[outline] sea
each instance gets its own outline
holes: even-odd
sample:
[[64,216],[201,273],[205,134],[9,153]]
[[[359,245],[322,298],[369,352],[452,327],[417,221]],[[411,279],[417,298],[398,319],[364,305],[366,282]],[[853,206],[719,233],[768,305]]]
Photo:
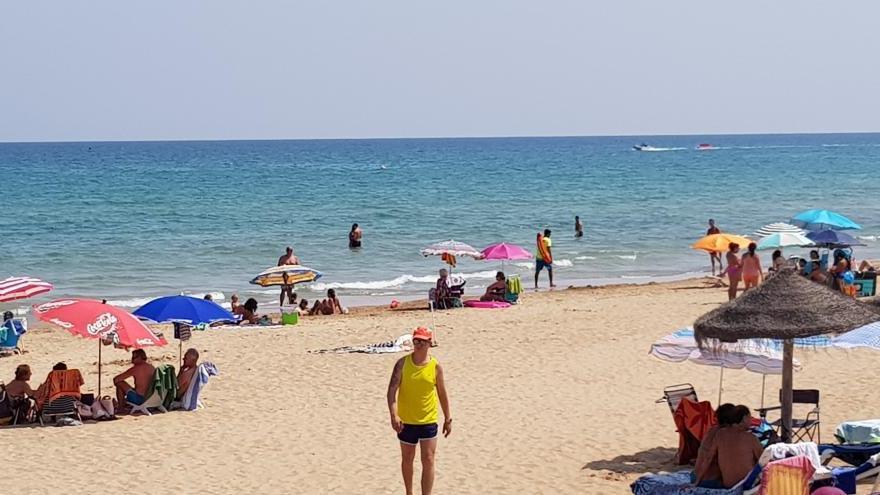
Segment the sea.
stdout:
[[[862,224],[862,230],[852,232],[866,245],[855,249],[856,259],[880,258],[880,134],[814,134],[806,135],[754,135],[238,141],[0,143],[0,278],[28,274],[54,283],[55,291],[37,298],[5,304],[2,308],[25,314],[29,305],[60,297],[91,297],[132,309],[158,296],[173,294],[211,295],[225,305],[233,294],[258,300],[261,310],[278,308],[278,290],[248,283],[292,246],[303,264],[324,273],[318,282],[296,286],[299,295],[312,301],[333,287],[349,307],[425,297],[443,263],[439,258],[419,255],[421,247],[452,238],[480,249],[497,241],[517,244],[534,251],[536,232],[551,228],[557,286],[652,282],[700,276],[709,271],[709,257],[688,247],[704,234],[711,217],[723,231],[749,235],[767,223],[787,221],[800,210],[830,208]],[[502,263],[459,258],[454,272],[467,280],[466,294],[481,294]],[[532,285],[533,260],[504,263],[504,272],[521,275],[526,288]],[[354,222],[364,230],[362,249],[349,250],[346,236]],[[580,215],[586,235],[574,238],[574,217]],[[651,152],[636,152],[632,146],[644,142],[659,149]],[[696,150],[700,143],[713,144],[714,150]]]

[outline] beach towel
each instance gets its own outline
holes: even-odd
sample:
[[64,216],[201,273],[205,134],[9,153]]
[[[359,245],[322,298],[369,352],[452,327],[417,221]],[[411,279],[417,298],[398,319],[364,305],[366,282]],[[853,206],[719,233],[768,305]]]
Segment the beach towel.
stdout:
[[876,444],[880,443],[880,420],[874,419],[875,420],[848,421],[840,424],[835,431],[835,437],[843,444]]
[[822,465],[817,445],[812,442],[802,442],[793,444],[780,443],[769,445],[764,451],[759,460],[759,464],[766,466],[775,461],[796,456],[800,456],[806,458],[810,463],[816,473],[823,476],[829,475],[830,471]]
[[540,255],[538,259],[541,259],[544,263],[548,265],[552,264],[552,257],[548,248],[547,243],[544,241],[544,237],[542,233],[537,233],[537,250]]
[[[176,399],[178,391],[178,384],[174,365],[165,364],[157,367],[155,371],[154,378],[153,393],[158,394],[162,401],[162,405],[167,409],[170,408],[172,402]],[[148,392],[147,399],[151,395]]]
[[48,402],[51,402],[60,397],[67,396],[77,399],[81,399],[80,388],[84,383],[81,373],[78,369],[70,369],[68,370],[55,370],[50,372],[38,392],[38,409],[42,409],[43,405]]
[[199,364],[196,372],[193,377],[187,390],[180,401],[172,404],[172,408],[190,411],[196,410],[201,403],[199,399],[201,391],[207,384],[211,376],[215,376],[219,374],[217,367],[212,362],[204,362]]
[[693,485],[691,471],[682,471],[674,473],[647,474],[639,478],[629,486],[634,495],[742,495],[744,491],[741,485],[728,489],[714,489],[697,487]]
[[797,456],[771,462],[763,469],[759,494],[764,495],[809,495],[810,485],[815,470],[810,459],[805,456]]
[[689,400],[682,400],[677,407],[673,417],[679,436],[679,447],[675,459],[677,464],[681,465],[686,464],[696,459],[701,441],[710,428],[717,423],[714,411],[709,401],[696,402]]
[[344,346],[328,349],[312,350],[307,353],[358,353],[375,354],[405,352],[413,350],[412,341],[412,335],[408,332],[393,340],[372,344],[349,346]]

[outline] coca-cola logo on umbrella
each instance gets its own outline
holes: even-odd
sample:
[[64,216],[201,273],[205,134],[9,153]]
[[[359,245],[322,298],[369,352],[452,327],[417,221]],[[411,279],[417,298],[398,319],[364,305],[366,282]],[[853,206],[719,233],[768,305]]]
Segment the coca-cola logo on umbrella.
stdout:
[[109,313],[104,313],[98,316],[94,322],[87,325],[86,330],[91,335],[102,335],[108,332],[115,331],[117,326],[118,320],[114,315],[108,312]]
[[74,304],[78,301],[74,300],[59,300],[42,304],[34,307],[34,310],[39,313],[44,313],[56,309]]

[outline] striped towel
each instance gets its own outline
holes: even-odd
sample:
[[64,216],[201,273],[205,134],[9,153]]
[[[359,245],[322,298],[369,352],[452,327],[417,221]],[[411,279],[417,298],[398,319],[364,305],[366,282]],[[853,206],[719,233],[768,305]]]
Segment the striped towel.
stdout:
[[175,403],[173,407],[184,410],[192,411],[197,409],[199,404],[199,397],[201,390],[207,383],[211,375],[215,376],[219,374],[217,367],[212,362],[202,362],[199,366],[189,386],[182,399],[179,403]]

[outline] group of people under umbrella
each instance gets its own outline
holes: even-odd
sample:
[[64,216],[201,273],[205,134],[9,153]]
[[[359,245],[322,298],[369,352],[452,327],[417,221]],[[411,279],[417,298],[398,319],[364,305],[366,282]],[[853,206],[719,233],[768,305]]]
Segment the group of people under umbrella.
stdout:
[[[768,272],[773,273],[789,263],[797,264],[802,275],[809,276],[814,281],[827,284],[849,295],[855,295],[858,291],[855,285],[856,274],[854,270],[851,247],[864,244],[842,231],[860,229],[859,225],[843,215],[827,210],[813,209],[794,216],[790,223],[775,223],[764,226],[755,233],[756,241],[744,236],[721,232],[711,219],[707,235],[693,244],[692,248],[709,252],[714,276],[716,260],[718,261],[722,276],[727,275],[729,280],[728,294],[730,299],[736,298],[741,281],[745,290],[755,287],[764,279],[764,271],[756,251],[774,250]],[[824,248],[834,251],[833,265],[828,266],[827,255],[821,259],[817,250],[812,253],[815,259],[797,258],[786,260],[782,253],[783,248]],[[727,268],[721,258],[721,253],[725,253]]]

